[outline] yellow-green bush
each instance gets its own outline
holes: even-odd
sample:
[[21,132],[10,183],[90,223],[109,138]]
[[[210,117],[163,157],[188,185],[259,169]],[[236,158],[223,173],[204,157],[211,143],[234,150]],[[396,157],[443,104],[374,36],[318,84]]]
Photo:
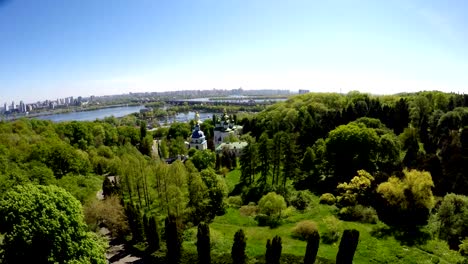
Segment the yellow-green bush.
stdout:
[[334,216],[328,216],[323,220],[324,226],[325,224],[325,229],[321,236],[323,242],[327,244],[330,244],[338,241],[340,237],[341,233],[343,229],[342,227],[342,223],[339,219]]
[[336,199],[334,195],[330,193],[325,193],[321,195],[320,200],[319,199],[320,204],[326,204],[331,205],[335,204],[336,200]]
[[318,228],[316,223],[314,221],[308,220],[304,220],[299,222],[298,222],[294,228],[292,230],[292,236],[299,239],[303,240],[307,240],[308,236],[315,232],[318,232]]

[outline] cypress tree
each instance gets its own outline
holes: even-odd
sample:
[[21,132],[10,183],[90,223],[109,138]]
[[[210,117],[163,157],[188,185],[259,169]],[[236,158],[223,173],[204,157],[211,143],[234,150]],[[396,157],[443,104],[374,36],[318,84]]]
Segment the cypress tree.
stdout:
[[182,238],[179,224],[177,218],[173,215],[169,215],[165,221],[165,233],[167,250],[167,254],[166,256],[168,263],[172,263],[176,264],[180,263],[182,248]]
[[336,259],[336,263],[339,264],[352,264],[353,259],[355,252],[357,248],[359,237],[359,231],[352,229],[350,230],[344,230],[343,235],[340,242],[338,253]]
[[235,233],[234,238],[234,242],[232,248],[231,255],[233,263],[234,264],[245,264],[246,260],[245,247],[246,249],[246,238],[242,228]]
[[320,237],[318,231],[314,231],[313,233],[308,236],[307,240],[306,253],[304,259],[304,264],[311,264],[315,263],[315,262],[319,247]]
[[279,264],[280,262],[281,255],[282,251],[282,242],[281,237],[277,236],[275,236],[272,241],[271,246],[271,264]]
[[272,261],[272,252],[271,243],[270,239],[267,239],[266,247],[265,262],[266,264],[270,264]]
[[102,189],[103,190],[103,194],[104,198],[106,198],[116,193],[116,189],[114,185],[106,175],[104,178]]
[[210,264],[211,262],[210,247],[210,232],[209,225],[203,222],[198,225],[197,242],[197,248],[199,264]]
[[277,236],[275,236],[272,240],[268,239],[267,241],[266,248],[266,253],[265,258],[266,264],[279,264],[280,262],[282,247],[281,237]]
[[146,238],[146,240],[148,244],[148,250],[151,252],[158,250],[159,250],[160,246],[160,242],[159,233],[157,225],[156,218],[153,216],[149,216],[145,215],[144,218],[144,226]]
[[134,206],[135,205],[131,202],[126,205],[125,211],[128,221],[130,230],[132,234],[132,240],[136,242],[142,241],[143,239],[143,231],[144,229],[142,221],[142,216],[141,216],[139,208]]

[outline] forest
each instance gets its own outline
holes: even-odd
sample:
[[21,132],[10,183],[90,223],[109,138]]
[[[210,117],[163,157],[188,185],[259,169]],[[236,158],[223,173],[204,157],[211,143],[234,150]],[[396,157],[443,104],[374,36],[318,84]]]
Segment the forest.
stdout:
[[[68,122],[56,123],[34,119],[23,119],[0,123],[0,263],[107,263],[105,253],[109,243],[124,243],[133,254],[141,257],[147,263],[468,263],[468,101],[468,95],[429,91],[416,93],[379,96],[354,92],[346,94],[328,93],[311,93],[295,96],[267,107],[259,113],[245,112],[231,107],[230,120],[244,127],[240,137],[228,137],[225,141],[244,141],[248,143],[238,158],[228,148],[216,154],[212,141],[216,118],[203,121],[201,127],[207,138],[209,150],[201,151],[187,148],[184,142],[189,140],[194,123],[176,123],[149,131],[147,125],[148,116],[137,114],[118,119],[112,117],[92,122]],[[101,228],[109,229],[111,241],[100,235]],[[179,155],[187,155],[187,160],[170,159]]]

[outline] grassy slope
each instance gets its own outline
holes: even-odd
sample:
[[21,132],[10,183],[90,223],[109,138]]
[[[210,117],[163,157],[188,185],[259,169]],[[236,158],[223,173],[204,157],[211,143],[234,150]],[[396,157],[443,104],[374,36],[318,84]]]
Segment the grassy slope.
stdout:
[[[318,197],[315,197],[312,207],[304,212],[293,211],[278,228],[272,229],[268,227],[258,227],[255,220],[251,217],[241,216],[238,209],[229,208],[225,215],[217,217],[211,225],[211,238],[213,246],[212,251],[215,255],[230,254],[234,234],[238,229],[242,228],[246,234],[247,240],[247,254],[251,257],[264,256],[266,240],[276,235],[282,236],[283,252],[299,256],[303,256],[305,252],[306,242],[291,238],[291,230],[297,222],[307,219],[315,221],[319,226],[319,231],[325,230],[323,223],[324,218],[333,214],[335,210],[333,206],[318,204]],[[353,263],[455,263],[463,258],[456,252],[448,250],[445,243],[438,241],[429,241],[426,245],[414,246],[404,246],[392,236],[381,238],[372,237],[370,233],[376,225],[353,222],[342,222],[343,229],[356,229],[360,231],[360,240]],[[339,242],[329,245],[321,243],[318,255],[327,259],[334,260],[338,249]],[[192,228],[189,232],[189,239],[184,244],[184,249],[196,251],[196,228]],[[239,176],[238,171],[233,171],[225,177],[229,187]]]

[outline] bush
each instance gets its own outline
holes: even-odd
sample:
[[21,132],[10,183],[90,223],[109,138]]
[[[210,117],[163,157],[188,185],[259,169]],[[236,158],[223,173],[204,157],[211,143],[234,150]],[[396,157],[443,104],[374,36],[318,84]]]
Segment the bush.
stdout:
[[258,206],[250,204],[245,206],[240,207],[239,211],[242,216],[255,216],[259,213],[259,209]]
[[319,202],[321,204],[326,204],[331,205],[335,204],[336,200],[335,196],[333,194],[329,193],[325,193],[321,195]]
[[234,208],[240,208],[242,205],[242,200],[241,196],[231,196],[226,199],[226,203],[229,207]]
[[323,242],[327,244],[330,244],[338,241],[340,237],[340,235],[342,231],[342,224],[340,220],[334,216],[327,216],[323,221],[325,226],[325,230],[322,234],[321,237]]
[[339,213],[339,215],[340,219],[348,221],[357,221],[365,223],[369,223],[373,224],[377,223],[378,219],[378,217],[377,213],[375,209],[371,207],[365,207],[361,205],[354,205],[356,206],[351,206],[342,208]]
[[265,195],[260,199],[258,203],[258,207],[260,208],[260,212],[267,215],[280,217],[281,215],[282,210],[286,209],[286,203],[283,196],[279,195],[274,192],[269,192],[269,193]]
[[270,228],[274,228],[280,225],[281,223],[281,219],[276,217],[269,216],[264,214],[258,214],[255,218],[259,226],[269,226]]
[[292,198],[290,202],[292,206],[299,210],[303,210],[307,208],[311,203],[313,199],[313,198],[312,194],[308,191],[298,191]]
[[297,223],[295,227],[293,228],[292,232],[292,236],[295,238],[303,240],[307,240],[309,236],[315,232],[318,232],[318,228],[316,223],[312,221],[308,220],[304,220],[302,221]]
[[459,246],[459,251],[462,256],[468,256],[468,238],[465,238]]

